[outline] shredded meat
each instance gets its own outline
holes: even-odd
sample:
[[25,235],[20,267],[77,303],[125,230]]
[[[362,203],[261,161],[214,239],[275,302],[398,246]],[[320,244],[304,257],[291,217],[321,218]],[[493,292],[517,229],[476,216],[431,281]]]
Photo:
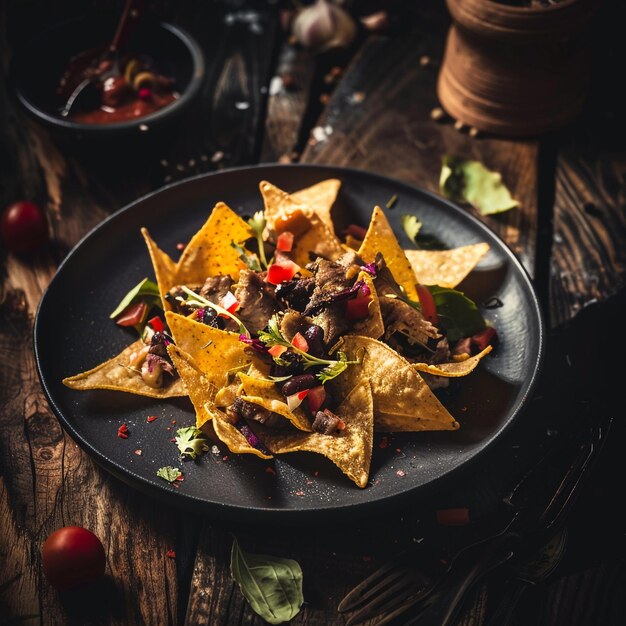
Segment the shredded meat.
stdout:
[[246,419],[254,421],[270,426],[274,425],[279,422],[280,418],[278,415],[258,405],[244,400],[240,397],[237,397],[230,406],[226,407],[226,414],[231,422],[235,424],[241,419]]
[[273,286],[265,281],[265,274],[243,269],[240,273],[239,282],[235,291],[235,295],[240,305],[237,315],[245,326],[253,331],[257,331],[265,328],[273,314],[280,310],[280,306],[275,297]]
[[325,411],[318,411],[312,425],[313,431],[328,435],[333,434],[345,428],[345,422],[334,413],[328,409],[323,410]]
[[229,291],[234,281],[229,275],[219,275],[212,277],[208,277],[205,282],[200,291],[200,295],[214,304],[219,304],[220,302]]

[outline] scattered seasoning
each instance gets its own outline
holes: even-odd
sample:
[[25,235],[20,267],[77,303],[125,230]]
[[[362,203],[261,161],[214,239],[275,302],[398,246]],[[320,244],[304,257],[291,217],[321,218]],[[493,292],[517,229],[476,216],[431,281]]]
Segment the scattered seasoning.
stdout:
[[330,94],[326,93],[322,93],[319,97],[319,100],[322,105],[327,105],[331,98]]
[[307,480],[306,483],[307,485],[311,485],[314,484],[314,481],[310,480]]
[[404,477],[406,476],[406,472],[405,471],[400,469],[401,470],[397,470],[396,475],[399,477]]
[[297,496],[301,496],[300,497],[305,495],[306,494],[302,491],[299,491],[295,492],[296,497]]
[[176,438],[170,438],[170,440],[169,441],[173,443],[176,443],[177,439],[176,441]]
[[359,104],[363,102],[365,98],[365,92],[361,91],[358,91],[353,93],[351,99],[353,104]]
[[398,200],[398,197],[395,193],[387,202],[386,204],[386,208],[390,210],[393,209]]
[[169,558],[174,559],[176,558],[176,554],[175,550],[171,549],[168,549],[166,552],[166,557]]
[[389,443],[388,441],[388,437],[387,436],[383,436],[379,444],[379,448],[383,449],[387,447]]
[[213,163],[217,163],[223,160],[224,156],[225,156],[223,151],[217,151],[212,155],[211,160]]
[[167,431],[171,431],[173,429],[169,426],[167,427],[166,428]]
[[185,244],[181,242],[180,242],[176,244],[176,246],[177,250],[181,251],[185,249]]
[[425,55],[422,55],[419,60],[420,66],[425,67],[431,65],[432,61],[432,60],[429,56]]
[[441,121],[445,118],[445,114],[444,110],[440,107],[436,107],[431,110],[430,115],[431,119],[434,121]]
[[177,420],[176,419],[172,419],[171,422],[171,424],[176,424],[177,422]]
[[269,474],[276,475],[276,470],[275,472],[274,468],[268,466],[267,468],[266,466],[265,472]]
[[150,423],[154,421],[159,418],[155,415],[151,415],[146,418],[147,423]]
[[222,461],[226,462],[227,460],[228,462],[229,457],[226,455],[222,457]]
[[313,475],[316,477],[320,476],[319,475],[319,471],[314,471]]
[[466,525],[470,522],[469,513],[469,509],[466,507],[442,509],[436,511],[436,518],[438,524],[446,526],[459,526]]
[[142,454],[142,450],[140,449],[136,449],[135,451],[134,449],[134,454],[138,456],[141,456]]
[[118,428],[117,432],[117,436],[124,439],[128,439],[130,431],[125,423],[124,423]]

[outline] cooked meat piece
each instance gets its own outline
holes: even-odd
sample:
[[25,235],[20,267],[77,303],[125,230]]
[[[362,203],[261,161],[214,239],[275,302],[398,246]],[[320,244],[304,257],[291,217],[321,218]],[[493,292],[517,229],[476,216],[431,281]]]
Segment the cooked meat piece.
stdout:
[[271,426],[280,423],[281,417],[274,413],[256,404],[244,400],[238,396],[231,405],[227,407],[225,412],[228,417],[230,422],[234,424],[240,419],[247,419],[256,421],[267,426]]
[[287,341],[291,342],[294,336],[299,332],[303,335],[311,324],[310,319],[295,311],[287,311],[282,317],[279,325],[281,334]]
[[[190,297],[181,288],[181,286],[173,286],[164,297],[166,301],[174,312],[178,313],[185,316],[189,315],[194,309],[183,304],[180,299],[186,300]],[[196,293],[199,293],[199,288],[196,286],[189,286],[190,289]]]
[[442,363],[449,362],[451,358],[451,355],[449,347],[449,343],[446,337],[442,337],[437,343],[435,349],[433,353],[430,357],[427,362],[430,364],[437,364]]
[[422,316],[421,312],[405,302],[396,298],[381,297],[379,301],[381,312],[385,327],[384,339],[388,340],[394,333],[398,332],[404,335],[411,344],[419,344],[426,345],[429,339],[433,339],[439,337],[437,330],[433,325]]
[[345,334],[352,326],[352,322],[345,317],[345,307],[342,301],[335,303],[326,305],[318,314],[311,316],[312,321],[323,330],[324,343],[327,348],[331,348],[341,336]]
[[240,305],[237,315],[244,325],[253,332],[260,330],[265,328],[273,314],[280,310],[280,306],[275,297],[273,286],[264,280],[264,275],[250,270],[245,269],[240,272],[239,282],[235,291],[235,295]]
[[345,422],[334,413],[328,409],[324,409],[324,411],[318,411],[312,424],[313,431],[323,434],[330,435],[342,430],[345,428]]
[[471,337],[467,337],[458,341],[455,345],[452,351],[452,354],[457,355],[466,354],[471,355],[472,353]]
[[308,278],[294,279],[280,283],[276,288],[275,295],[278,300],[284,305],[294,310],[301,312],[305,310],[309,302],[315,286],[315,280],[312,276]]
[[208,277],[205,282],[200,291],[200,295],[214,304],[218,304],[230,290],[234,282],[232,278],[228,275],[219,275],[212,277]]
[[336,297],[340,293],[350,289],[355,282],[355,278],[346,278],[346,267],[337,262],[325,260],[320,258],[313,263],[307,266],[314,274],[315,286],[309,302],[304,312],[306,314],[312,314],[316,313],[328,303],[332,302]]

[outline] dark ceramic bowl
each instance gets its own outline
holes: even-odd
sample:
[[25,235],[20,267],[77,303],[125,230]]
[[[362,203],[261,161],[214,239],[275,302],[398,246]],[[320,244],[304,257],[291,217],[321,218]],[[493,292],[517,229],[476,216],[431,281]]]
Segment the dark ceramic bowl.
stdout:
[[147,115],[130,120],[104,124],[76,122],[60,115],[61,102],[56,93],[61,76],[67,68],[69,60],[78,53],[98,47],[105,48],[111,39],[116,20],[93,16],[59,24],[39,35],[15,52],[11,69],[11,79],[18,100],[28,113],[48,128],[74,136],[86,136],[90,138],[117,137],[121,135],[145,134],[170,125],[187,109],[199,92],[205,74],[203,53],[197,42],[184,30],[170,23],[143,18],[130,37],[126,47],[130,51],[150,56],[156,63],[161,73],[174,78],[176,90],[181,96],[165,107]]

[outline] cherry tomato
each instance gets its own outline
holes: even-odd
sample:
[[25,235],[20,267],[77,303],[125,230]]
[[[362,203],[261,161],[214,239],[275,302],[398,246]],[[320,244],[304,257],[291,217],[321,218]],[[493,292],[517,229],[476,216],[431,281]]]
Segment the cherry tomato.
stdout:
[[117,319],[116,323],[121,326],[135,326],[142,323],[144,321],[148,311],[148,306],[145,302],[141,301],[130,305],[123,311]]
[[15,253],[22,254],[33,253],[43,246],[49,239],[49,230],[46,216],[39,206],[29,201],[21,201],[8,206],[2,214],[0,222],[0,231],[2,239],[7,249]]
[[438,324],[438,319],[435,302],[433,296],[426,286],[419,284],[416,287],[420,305],[422,310],[422,313],[425,319],[436,325]]
[[93,582],[103,576],[106,565],[106,557],[103,545],[97,536],[87,529],[77,526],[68,526],[59,529],[50,534],[43,545],[42,552],[43,571],[50,584],[59,591],[67,591]]

